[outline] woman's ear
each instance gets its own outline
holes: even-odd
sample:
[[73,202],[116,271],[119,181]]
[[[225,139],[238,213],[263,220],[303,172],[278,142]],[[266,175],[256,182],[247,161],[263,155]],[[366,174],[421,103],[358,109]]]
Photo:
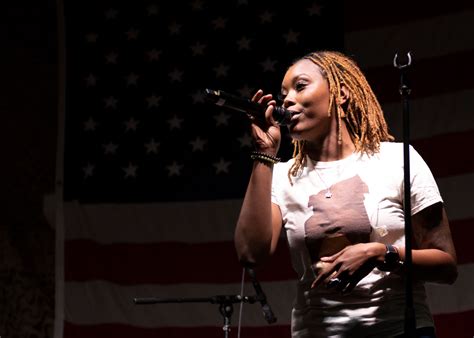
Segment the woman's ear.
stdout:
[[349,100],[350,96],[349,90],[348,89],[343,82],[340,89],[338,101],[337,101],[339,105],[343,105]]

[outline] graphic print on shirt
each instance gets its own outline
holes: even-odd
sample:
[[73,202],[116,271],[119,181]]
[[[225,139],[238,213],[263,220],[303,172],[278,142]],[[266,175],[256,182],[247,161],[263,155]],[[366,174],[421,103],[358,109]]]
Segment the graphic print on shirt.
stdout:
[[309,253],[313,267],[320,259],[320,257],[333,255],[345,247],[352,244],[369,242],[370,238],[371,226],[364,204],[364,194],[368,193],[368,188],[358,175],[354,177],[341,181],[331,186],[332,198],[325,198],[326,191],[322,190],[318,194],[309,196],[308,207],[313,208],[313,214],[305,221],[305,240]]

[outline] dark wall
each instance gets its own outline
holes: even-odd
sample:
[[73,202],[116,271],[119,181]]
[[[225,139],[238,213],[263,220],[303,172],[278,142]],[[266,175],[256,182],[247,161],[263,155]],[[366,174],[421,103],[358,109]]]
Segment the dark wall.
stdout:
[[0,79],[1,153],[0,177],[2,216],[0,220],[0,331],[1,337],[51,337],[53,332],[54,304],[54,231],[44,218],[42,208],[43,196],[54,191],[54,181],[57,129],[57,35],[56,4],[54,0],[39,1],[29,0],[4,2],[0,3],[0,38],[2,49],[0,55],[1,75]]

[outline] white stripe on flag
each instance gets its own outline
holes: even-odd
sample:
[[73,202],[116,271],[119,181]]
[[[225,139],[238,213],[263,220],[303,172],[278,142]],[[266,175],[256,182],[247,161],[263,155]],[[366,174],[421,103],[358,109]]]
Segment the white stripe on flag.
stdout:
[[453,176],[437,180],[438,185],[446,207],[448,215],[450,221],[474,218],[474,211],[472,199],[472,193],[474,190],[474,173],[465,175],[457,176]]
[[[410,101],[410,128],[411,132],[410,139],[414,140],[427,139],[431,137],[444,134],[474,130],[474,89],[470,89],[464,91],[449,93],[432,97],[422,98]],[[401,136],[403,131],[402,120],[402,107],[400,102],[392,103],[382,104],[385,116],[391,132],[395,135]]]
[[355,55],[357,60],[363,60],[363,68],[377,67],[390,64],[396,51],[412,51],[416,60],[427,59],[431,57],[437,57],[473,48],[472,37],[472,30],[468,29],[474,21],[474,10],[467,11],[394,25],[350,32],[345,33],[345,49],[351,54]]
[[[220,325],[221,319],[217,305],[208,303],[195,303],[140,305],[135,305],[132,300],[136,297],[181,298],[205,298],[217,295],[236,295],[240,293],[240,284],[179,284],[163,286],[157,285],[144,285],[122,286],[104,281],[90,281],[81,283],[71,282],[66,283],[66,320],[75,324],[88,325],[104,323],[118,323],[141,327],[183,326],[187,327]],[[471,289],[473,284],[474,264],[459,265],[459,278],[453,286],[433,284],[427,283],[428,301],[434,315],[438,314],[460,312],[474,309],[474,293],[464,291]],[[269,304],[278,320],[279,325],[290,324],[290,312],[293,296],[296,292],[295,281],[261,283]],[[244,304],[242,326],[255,326],[266,325],[259,302],[255,304]],[[255,295],[252,286],[246,283],[245,290],[245,295]],[[238,313],[236,303],[234,316]],[[238,318],[234,317],[234,324]]]
[[[81,283],[70,282],[66,283],[66,320],[75,324],[87,325],[105,323],[120,323],[134,326],[147,327],[181,326],[186,327],[221,325],[222,321],[218,305],[207,303],[189,303],[145,305],[135,305],[132,300],[136,297],[181,298],[205,298],[220,295],[240,295],[240,284],[177,284],[164,286],[156,285],[148,285],[120,286],[104,281],[90,281]],[[279,325],[290,324],[291,303],[296,291],[294,281],[261,283],[261,287],[267,296],[268,302],[278,320]],[[263,317],[260,303],[244,304],[242,326],[257,326],[268,325]],[[245,284],[245,295],[256,295],[251,285]],[[237,324],[238,304],[235,304],[232,322]]]
[[[65,202],[65,212],[67,219],[66,239],[90,239],[102,244],[119,243],[142,243],[176,241],[192,243],[201,243],[233,240],[234,227],[241,205],[241,200],[230,200],[226,201],[205,201],[174,204],[164,203],[132,204],[80,204],[76,202]],[[467,174],[442,178],[437,180],[442,195],[448,210],[450,221],[474,218],[474,210],[472,206],[471,195],[474,190],[474,174]],[[54,206],[47,203],[55,199],[45,199],[45,210],[53,210]],[[174,218],[174,223],[161,221]],[[200,224],[206,225],[201,229],[196,225]],[[212,210],[225,211],[217,213]],[[115,231],[118,227],[122,231]]]
[[457,281],[452,285],[426,283],[426,288],[428,299],[428,303],[433,314],[438,314],[462,312],[474,309],[474,292],[470,292],[474,284],[474,264],[464,264],[458,266],[458,271],[459,273]]

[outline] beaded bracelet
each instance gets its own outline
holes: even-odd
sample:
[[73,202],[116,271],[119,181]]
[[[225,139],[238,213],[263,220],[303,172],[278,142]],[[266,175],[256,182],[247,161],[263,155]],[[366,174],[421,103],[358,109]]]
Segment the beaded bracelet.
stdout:
[[281,158],[276,157],[272,155],[266,153],[255,151],[253,151],[250,156],[252,160],[256,160],[263,163],[268,164],[273,164],[277,163],[281,161]]

